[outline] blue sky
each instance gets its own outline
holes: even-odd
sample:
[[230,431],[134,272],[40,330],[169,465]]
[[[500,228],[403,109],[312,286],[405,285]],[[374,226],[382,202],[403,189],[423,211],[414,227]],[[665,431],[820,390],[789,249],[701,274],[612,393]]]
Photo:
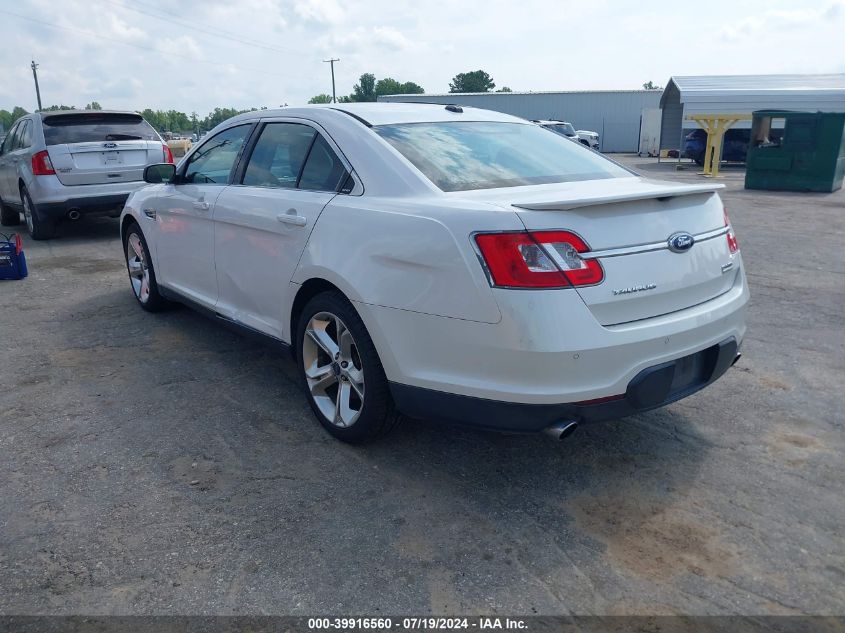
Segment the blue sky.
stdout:
[[105,107],[123,109],[160,108],[205,113],[214,106],[253,107],[304,103],[314,94],[331,91],[329,68],[322,60],[337,56],[337,94],[348,94],[363,71],[421,84],[429,93],[446,92],[455,73],[482,68],[492,75],[497,85],[519,90],[634,89],[649,79],[663,86],[670,75],[845,72],[845,0],[793,2],[739,0],[699,3],[658,0],[651,2],[574,1],[432,0],[407,4],[397,0],[186,0],[179,2],[156,0],[4,0],[0,5],[0,108],[36,107],[29,60],[37,60],[44,104],[62,103],[79,106],[96,99]]

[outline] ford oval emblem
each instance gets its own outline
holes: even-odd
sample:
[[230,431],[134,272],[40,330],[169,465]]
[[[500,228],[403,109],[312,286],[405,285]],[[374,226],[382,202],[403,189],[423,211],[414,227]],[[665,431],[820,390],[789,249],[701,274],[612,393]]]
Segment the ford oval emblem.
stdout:
[[685,232],[678,232],[669,237],[668,242],[668,247],[672,252],[681,253],[689,250],[694,245],[695,241],[694,237],[690,234]]
[[107,143],[103,143],[103,147],[105,148],[109,148],[109,149],[118,147],[116,143],[108,142]]

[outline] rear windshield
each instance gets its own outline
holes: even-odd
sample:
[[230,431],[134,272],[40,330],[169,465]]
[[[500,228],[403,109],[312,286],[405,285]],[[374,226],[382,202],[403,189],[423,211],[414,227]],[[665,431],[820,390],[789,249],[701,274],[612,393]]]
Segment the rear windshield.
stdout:
[[441,122],[388,125],[373,128],[438,187],[446,192],[612,178],[632,176],[630,172],[582,146],[533,124],[497,122]]
[[140,115],[116,113],[81,113],[79,114],[66,114],[50,116],[43,119],[43,127],[46,145],[68,144],[86,142],[129,140],[160,140],[155,131]]

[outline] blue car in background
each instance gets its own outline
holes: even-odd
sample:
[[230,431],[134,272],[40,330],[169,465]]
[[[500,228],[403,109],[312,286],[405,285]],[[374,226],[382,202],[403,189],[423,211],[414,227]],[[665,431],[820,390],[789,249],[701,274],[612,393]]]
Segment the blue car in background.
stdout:
[[[725,134],[722,152],[722,161],[745,162],[750,138],[750,129],[728,129]],[[692,131],[685,136],[684,151],[684,157],[693,159],[698,165],[703,166],[708,134],[704,130],[699,128]]]

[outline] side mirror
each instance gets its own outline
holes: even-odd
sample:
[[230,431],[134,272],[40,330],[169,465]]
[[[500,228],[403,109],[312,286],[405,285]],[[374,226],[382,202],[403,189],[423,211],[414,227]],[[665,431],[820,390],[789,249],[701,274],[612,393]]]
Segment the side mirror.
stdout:
[[144,170],[143,177],[145,182],[153,184],[165,183],[169,183],[173,181],[176,171],[176,165],[169,163],[147,165]]

